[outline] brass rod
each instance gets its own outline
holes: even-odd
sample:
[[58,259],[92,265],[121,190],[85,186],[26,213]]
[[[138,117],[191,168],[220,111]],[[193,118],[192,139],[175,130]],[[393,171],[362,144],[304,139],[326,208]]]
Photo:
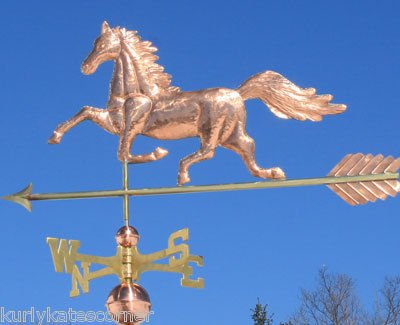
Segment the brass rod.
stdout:
[[95,191],[77,192],[52,193],[34,194],[23,195],[24,198],[32,201],[39,200],[56,200],[75,199],[96,198],[134,196],[162,195],[169,194],[197,193],[226,191],[275,188],[306,186],[324,185],[345,183],[375,181],[394,180],[399,180],[399,173],[386,173],[382,174],[365,175],[355,176],[331,177],[295,179],[246,183],[221,184],[213,185],[187,186],[176,187],[154,188]]
[[123,214],[124,222],[126,226],[129,226],[130,211],[129,202],[129,194],[126,193],[129,189],[129,180],[128,167],[128,163],[125,161],[123,164],[123,189],[124,193],[123,198]]

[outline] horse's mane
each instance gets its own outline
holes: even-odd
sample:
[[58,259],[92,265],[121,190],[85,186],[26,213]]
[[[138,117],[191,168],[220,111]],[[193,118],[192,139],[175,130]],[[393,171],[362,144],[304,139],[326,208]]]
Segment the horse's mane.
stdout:
[[136,31],[129,31],[122,28],[118,30],[122,33],[123,38],[127,45],[133,48],[138,57],[137,63],[140,64],[141,72],[145,74],[145,78],[151,83],[157,85],[161,91],[176,92],[180,91],[180,87],[171,86],[171,77],[168,73],[164,72],[164,67],[155,62],[160,58],[154,54],[157,50],[157,48],[153,46],[151,42],[142,40]]

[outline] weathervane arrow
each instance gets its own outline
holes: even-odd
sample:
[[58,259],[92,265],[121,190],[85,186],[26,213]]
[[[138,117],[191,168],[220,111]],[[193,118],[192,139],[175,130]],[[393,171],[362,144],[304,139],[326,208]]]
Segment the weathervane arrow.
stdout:
[[395,197],[400,190],[400,185],[398,169],[400,168],[400,158],[385,157],[381,154],[377,155],[356,153],[346,155],[339,164],[334,167],[327,177],[267,181],[243,183],[191,186],[184,186],[157,188],[129,189],[94,191],[52,193],[32,194],[32,184],[17,193],[3,197],[3,199],[18,203],[30,211],[32,210],[32,201],[78,199],[133,196],[142,196],[210,192],[258,189],[278,188],[321,185],[326,185],[345,201],[351,205],[360,205],[369,202],[374,202],[378,199],[384,200],[389,196]]

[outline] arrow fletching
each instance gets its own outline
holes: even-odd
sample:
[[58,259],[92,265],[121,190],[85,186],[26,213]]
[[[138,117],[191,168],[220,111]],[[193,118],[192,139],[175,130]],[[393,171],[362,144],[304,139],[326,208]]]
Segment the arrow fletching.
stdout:
[[[392,179],[388,180],[364,181],[335,184],[328,185],[328,187],[349,204],[354,206],[368,203],[369,202],[374,202],[378,199],[384,200],[389,196],[395,197],[400,190],[400,183],[397,175],[397,180]],[[389,174],[396,174],[400,166],[400,158],[386,157],[380,154],[375,156],[371,154],[366,155],[359,153],[355,154],[348,154],[336,165],[328,175],[332,177],[357,176],[362,175]]]

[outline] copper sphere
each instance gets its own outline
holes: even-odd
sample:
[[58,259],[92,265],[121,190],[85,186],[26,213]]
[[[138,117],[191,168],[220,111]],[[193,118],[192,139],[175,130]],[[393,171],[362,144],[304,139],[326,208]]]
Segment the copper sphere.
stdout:
[[139,238],[140,237],[138,232],[134,227],[130,226],[122,226],[118,231],[115,238],[118,245],[129,248],[137,245]]
[[144,321],[150,312],[151,306],[149,295],[145,289],[136,283],[122,283],[114,288],[109,294],[106,305],[109,313],[112,318],[117,324],[126,325],[137,325]]

